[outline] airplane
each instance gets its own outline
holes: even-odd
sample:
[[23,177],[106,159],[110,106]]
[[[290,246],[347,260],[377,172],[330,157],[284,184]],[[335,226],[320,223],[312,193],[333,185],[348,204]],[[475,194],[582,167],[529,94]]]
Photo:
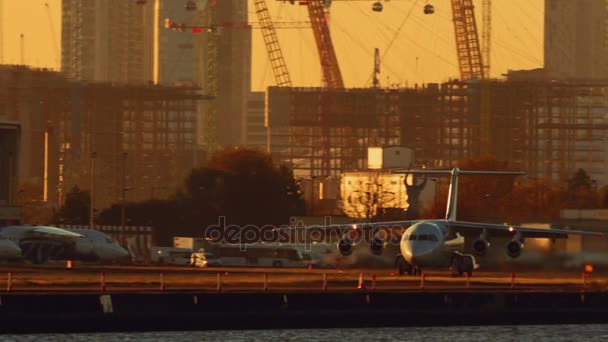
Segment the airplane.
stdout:
[[107,261],[123,261],[129,257],[129,253],[124,249],[110,240],[108,236],[100,232],[92,230],[71,230],[47,226],[25,226],[9,226],[0,228],[0,238],[11,242],[15,247],[19,248],[22,258],[30,261],[35,264],[40,264],[50,260],[84,260]]
[[20,248],[13,242],[9,240],[4,238],[0,238],[0,260],[6,261],[11,260],[18,260],[22,258],[22,252]]
[[[526,172],[496,171],[468,171],[455,168],[451,170],[398,170],[393,173],[436,175],[451,175],[445,219],[398,221],[315,227],[327,231],[339,231],[342,235],[336,246],[339,254],[346,256],[351,255],[355,246],[359,244],[366,237],[371,237],[367,243],[373,255],[381,255],[389,244],[398,244],[398,253],[395,258],[394,264],[400,275],[406,274],[410,275],[421,274],[423,268],[432,268],[449,267],[454,275],[472,274],[478,267],[474,256],[485,256],[492,238],[506,237],[511,239],[505,246],[507,255],[513,258],[519,257],[524,247],[525,238],[566,238],[570,235],[604,237],[603,233],[571,230],[547,229],[508,225],[460,221],[456,219],[457,208],[458,180],[460,175],[524,175]],[[465,237],[475,239],[471,245],[474,255],[462,253],[465,247]]]

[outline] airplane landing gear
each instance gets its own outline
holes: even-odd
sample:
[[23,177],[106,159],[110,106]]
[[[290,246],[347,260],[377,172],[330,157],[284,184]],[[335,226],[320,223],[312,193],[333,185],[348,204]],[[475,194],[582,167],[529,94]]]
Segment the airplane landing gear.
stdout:
[[396,259],[395,264],[396,267],[399,275],[403,275],[405,274],[409,275],[413,275],[415,270],[400,254]]
[[454,253],[450,264],[450,268],[453,276],[462,276],[465,272],[470,276],[472,276],[473,271],[475,267],[475,258],[471,255],[462,254],[458,253]]

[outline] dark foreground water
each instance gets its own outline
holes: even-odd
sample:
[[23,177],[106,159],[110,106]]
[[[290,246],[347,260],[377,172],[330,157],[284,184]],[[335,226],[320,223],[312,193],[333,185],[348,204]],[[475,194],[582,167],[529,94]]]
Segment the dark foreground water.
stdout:
[[336,329],[282,330],[205,331],[189,332],[112,333],[66,334],[14,335],[0,335],[0,341],[118,341],[122,342],[133,341],[217,341],[300,341],[304,342],[319,341],[345,341],[349,342],[392,341],[431,342],[435,341],[468,342],[478,341],[489,342],[517,341],[552,342],[559,341],[608,341],[608,325],[546,325],[524,326],[481,326],[457,327],[390,328]]

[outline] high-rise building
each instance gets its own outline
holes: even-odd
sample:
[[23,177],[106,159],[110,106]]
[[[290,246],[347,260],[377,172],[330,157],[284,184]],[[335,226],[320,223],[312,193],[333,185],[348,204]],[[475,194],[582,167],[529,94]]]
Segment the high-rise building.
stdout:
[[[247,0],[226,0],[214,2],[203,1],[159,0],[136,1],[118,0],[64,0],[62,4],[62,71],[71,79],[90,81],[107,81],[115,83],[145,84],[151,82],[162,85],[192,85],[200,87],[203,94],[207,92],[207,67],[210,63],[207,40],[210,34],[217,35],[217,55],[216,59],[218,92],[217,99],[216,129],[217,143],[221,146],[246,144],[247,106],[251,80],[251,28],[248,24]],[[165,19],[188,26],[208,26],[208,6],[215,6],[216,18],[219,28],[212,33],[205,28],[199,34],[189,30],[171,30],[164,27]],[[202,101],[198,107],[199,114],[197,140],[203,145],[208,135],[205,116],[208,110]]]
[[201,59],[202,52],[201,34],[193,34],[191,30],[183,31],[164,28],[165,20],[190,26],[204,26],[202,7],[196,7],[191,10],[185,9],[183,1],[166,0],[158,2],[158,10],[155,21],[157,36],[156,44],[154,48],[156,57],[155,78],[156,82],[163,85],[201,85],[200,68],[204,66]]
[[120,83],[147,83],[153,80],[153,11],[153,6],[142,6],[135,1],[113,0],[63,0],[62,5],[62,71],[71,79],[90,81],[106,81]]
[[[223,146],[247,144],[247,104],[249,99],[251,79],[251,28],[248,24],[247,0],[227,0],[215,2],[215,8],[217,29],[211,29],[208,17],[209,1],[192,1],[193,6],[189,10],[185,7],[186,1],[168,0],[156,0],[158,4],[158,12],[155,19],[158,32],[157,48],[157,80],[159,84],[168,85],[193,84],[201,87],[203,95],[208,92],[207,79],[209,60],[208,37],[213,34],[217,36],[217,55],[216,59],[218,95],[215,125],[217,144]],[[198,142],[204,146],[208,132],[206,116],[209,111],[207,103],[199,103],[199,117]],[[164,28],[165,18],[176,24],[182,24],[187,27],[195,26],[202,27],[198,34],[189,29],[181,30],[169,30]]]
[[[218,53],[216,62],[218,77],[218,94],[217,103],[218,107],[216,129],[217,143],[221,146],[245,144],[246,140],[246,123],[247,103],[251,85],[251,62],[252,40],[251,28],[247,25],[248,19],[247,0],[232,0],[228,1],[216,1],[217,23],[230,23],[233,27],[218,30]],[[207,64],[208,55],[204,54],[203,58]]]
[[565,80],[608,80],[608,0],[545,0],[545,66],[551,78]]

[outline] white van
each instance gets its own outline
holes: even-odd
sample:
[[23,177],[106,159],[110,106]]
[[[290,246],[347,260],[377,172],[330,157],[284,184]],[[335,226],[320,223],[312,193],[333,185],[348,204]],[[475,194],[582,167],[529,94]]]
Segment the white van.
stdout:
[[191,260],[192,250],[184,248],[166,247],[162,247],[154,246],[151,249],[151,255],[150,257],[151,263],[159,265],[168,265],[187,266],[191,266]]

